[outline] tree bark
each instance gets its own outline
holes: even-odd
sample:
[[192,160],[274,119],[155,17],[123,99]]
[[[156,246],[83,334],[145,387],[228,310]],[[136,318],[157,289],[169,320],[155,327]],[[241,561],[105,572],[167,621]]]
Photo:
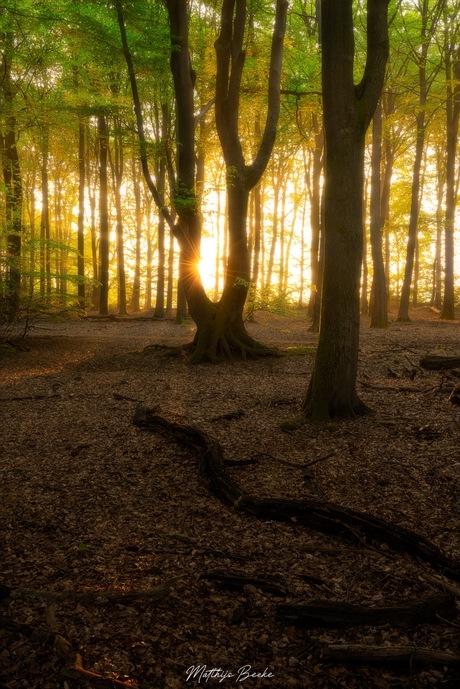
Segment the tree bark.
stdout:
[[353,416],[369,410],[356,393],[359,338],[360,277],[363,248],[363,187],[365,134],[381,93],[389,48],[387,19],[388,0],[368,2],[367,25],[367,58],[362,82],[356,86],[353,81],[353,66],[354,50],[352,0],[338,4],[331,0],[324,0],[322,4],[322,64],[323,98],[326,149],[324,202],[325,246],[325,260],[319,341],[315,364],[303,408],[308,417],[317,420],[326,420],[334,416]]
[[126,278],[124,254],[124,243],[123,220],[121,202],[121,188],[123,177],[123,152],[121,122],[117,117],[114,121],[114,160],[110,155],[115,200],[116,218],[116,235],[117,257],[118,293],[118,311],[119,315],[127,315]]
[[78,251],[77,265],[78,283],[78,301],[81,308],[85,307],[85,258],[84,253],[85,249],[84,234],[85,204],[85,186],[86,182],[85,175],[86,168],[85,163],[86,136],[85,135],[86,126],[84,118],[80,114],[79,121],[79,151],[78,158],[79,180],[78,203],[77,247]]
[[14,107],[14,91],[11,74],[12,64],[11,54],[13,49],[13,35],[12,31],[7,31],[2,36],[5,45],[0,67],[2,73],[1,86],[6,112],[6,124],[5,131],[0,138],[0,145],[5,191],[5,208],[7,236],[7,260],[4,301],[0,306],[0,317],[5,319],[7,323],[12,323],[18,314],[20,304],[21,270],[20,264],[22,245],[22,209],[23,193],[21,171],[17,146],[17,125]]
[[[444,292],[441,315],[442,319],[451,320],[455,319],[454,258],[455,254],[454,237],[457,189],[456,188],[456,165],[455,167],[460,111],[460,49],[457,50],[452,63],[451,48],[449,44],[446,48],[446,81],[447,87],[446,120],[447,139],[446,154],[446,200],[444,238]],[[446,24],[447,41],[448,43],[448,24]]]
[[98,122],[99,150],[99,228],[100,235],[99,250],[99,273],[98,278],[100,283],[99,304],[99,315],[108,315],[109,275],[109,228],[108,205],[108,177],[107,173],[108,153],[108,129],[105,115],[98,115]]
[[421,172],[425,142],[425,136],[427,124],[426,109],[429,88],[430,84],[426,72],[427,59],[430,42],[430,37],[434,35],[434,29],[439,17],[439,13],[442,3],[437,3],[430,23],[428,13],[428,2],[422,2],[420,8],[422,25],[421,30],[421,46],[420,51],[416,53],[418,57],[419,106],[416,118],[416,142],[412,181],[410,214],[407,243],[405,270],[397,321],[402,322],[410,321],[409,314],[410,292],[415,260],[418,230],[418,222],[420,207]]
[[382,107],[380,101],[373,116],[372,142],[371,177],[370,224],[370,237],[372,253],[373,271],[373,278],[371,296],[371,327],[384,328],[388,327],[387,302],[387,292],[382,242],[383,238],[383,224],[381,216],[381,186],[382,132]]

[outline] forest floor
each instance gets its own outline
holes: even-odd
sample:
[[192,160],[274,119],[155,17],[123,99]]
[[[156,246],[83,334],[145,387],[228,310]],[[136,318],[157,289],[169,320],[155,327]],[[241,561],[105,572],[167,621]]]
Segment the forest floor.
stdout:
[[[358,392],[375,413],[363,418],[316,425],[302,420],[300,406],[307,387],[317,342],[303,313],[284,317],[260,311],[247,328],[263,342],[284,350],[285,357],[190,367],[184,355],[172,356],[168,348],[192,340],[194,325],[134,318],[37,321],[26,340],[27,350],[0,355],[0,518],[1,584],[12,588],[0,593],[0,688],[5,689],[73,689],[121,685],[150,689],[214,686],[283,689],[386,689],[460,686],[460,669],[446,663],[424,667],[417,662],[419,648],[460,655],[460,619],[453,607],[453,618],[401,628],[395,624],[303,629],[276,616],[279,605],[308,603],[318,599],[372,607],[398,605],[442,593],[446,586],[460,598],[460,585],[412,557],[353,532],[348,539],[323,534],[302,525],[257,519],[225,506],[209,492],[200,475],[196,455],[170,439],[132,425],[137,403],[156,408],[162,416],[194,426],[221,442],[227,460],[257,460],[228,470],[250,495],[302,499],[310,497],[357,509],[418,532],[460,562],[460,407],[450,403],[448,394],[458,381],[450,372],[425,372],[418,364],[425,353],[460,355],[460,322],[443,322],[427,308],[414,309],[409,324],[392,323],[386,331],[370,330],[367,318],[362,321]],[[353,664],[326,660],[323,649],[332,644],[413,648],[411,661],[400,667]],[[83,666],[95,676],[70,671],[61,648],[64,638],[83,656]],[[262,579],[230,590],[221,584],[230,575]],[[139,598],[103,598],[106,591],[142,591]],[[170,588],[156,601],[156,587],[166,582]],[[306,470],[286,463],[303,463],[320,459]]]

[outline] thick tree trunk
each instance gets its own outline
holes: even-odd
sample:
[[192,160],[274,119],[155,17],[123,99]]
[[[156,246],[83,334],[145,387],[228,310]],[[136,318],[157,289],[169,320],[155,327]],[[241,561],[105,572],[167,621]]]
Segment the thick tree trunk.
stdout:
[[246,330],[243,319],[243,311],[250,282],[250,260],[246,232],[246,222],[249,197],[249,192],[235,180],[228,190],[228,205],[229,239],[227,267],[224,287],[221,299],[217,304],[202,300],[197,292],[198,301],[189,302],[192,317],[197,325],[194,350],[191,360],[194,364],[203,361],[216,361],[220,359],[236,357],[244,359],[270,352],[267,348],[253,339]]
[[23,192],[21,173],[17,144],[18,135],[16,117],[14,109],[15,88],[12,77],[12,58],[14,42],[13,30],[9,26],[2,35],[3,47],[0,65],[1,77],[1,93],[4,101],[3,106],[6,116],[5,130],[0,137],[1,156],[5,189],[5,213],[7,235],[6,239],[7,245],[7,263],[5,281],[5,290],[0,307],[0,317],[11,324],[17,316],[20,304],[22,232],[22,214]]
[[4,297],[0,306],[0,318],[11,324],[17,316],[20,304],[21,270],[20,265],[22,241],[22,180],[16,141],[17,137],[15,117],[11,114],[7,122],[8,129],[5,135],[1,137],[0,145],[5,189],[5,209],[7,232],[7,265]]
[[353,79],[354,33],[352,0],[338,4],[331,0],[322,0],[322,78],[326,152],[324,202],[325,258],[319,341],[315,364],[303,408],[307,416],[315,420],[327,420],[333,416],[351,416],[369,411],[356,392],[359,340],[360,276],[363,251],[363,191],[365,134],[380,96],[388,54],[388,0],[368,3],[367,24],[367,59],[361,84],[355,85]]
[[348,135],[335,143],[333,156],[329,154],[331,147],[326,146],[325,212],[325,242],[326,258],[323,281],[320,334],[314,371],[304,404],[304,410],[310,418],[323,420],[334,416],[351,416],[368,410],[358,397],[356,387],[359,340],[361,263],[363,246],[362,201],[363,188],[364,132],[355,132],[352,138],[348,128]]

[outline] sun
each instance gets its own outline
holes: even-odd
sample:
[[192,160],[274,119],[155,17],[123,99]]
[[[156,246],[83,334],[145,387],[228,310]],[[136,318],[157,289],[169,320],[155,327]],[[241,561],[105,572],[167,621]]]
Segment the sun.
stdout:
[[211,291],[215,289],[216,273],[216,243],[212,237],[203,237],[200,246],[200,253],[201,257],[199,262],[198,267],[204,288],[207,291]]
[[202,256],[198,264],[198,270],[199,270],[204,289],[207,291],[213,290],[215,283],[215,259],[207,256]]

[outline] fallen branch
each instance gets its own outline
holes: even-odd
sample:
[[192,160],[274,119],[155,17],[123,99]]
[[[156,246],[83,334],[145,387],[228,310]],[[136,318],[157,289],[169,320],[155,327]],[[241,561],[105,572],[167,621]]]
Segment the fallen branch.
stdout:
[[57,632],[50,628],[41,628],[26,624],[17,623],[10,619],[2,617],[0,620],[0,627],[9,631],[17,632],[27,637],[32,641],[53,649],[57,655],[64,663],[61,674],[65,677],[82,681],[86,681],[94,686],[110,689],[117,687],[121,687],[127,689],[133,689],[133,685],[110,677],[106,677],[83,668],[83,663],[81,655],[75,650],[70,642]]
[[107,590],[83,592],[67,591],[61,592],[43,591],[31,589],[13,588],[0,584],[0,600],[7,598],[29,598],[54,603],[58,602],[75,601],[82,603],[99,603],[109,602],[119,604],[129,604],[139,600],[148,599],[150,603],[158,600],[164,596],[175,582],[184,577],[182,576],[176,576],[167,580],[162,584],[152,589],[119,591],[115,590]]
[[383,646],[364,646],[352,644],[329,644],[322,649],[322,660],[331,661],[347,664],[382,664],[392,666],[406,666],[407,671],[413,671],[419,668],[433,665],[437,666],[456,667],[460,666],[460,655],[424,648],[419,648],[408,646],[387,647]]
[[246,513],[262,519],[299,523],[324,533],[332,534],[347,538],[356,538],[356,531],[377,542],[385,543],[399,551],[420,559],[450,578],[460,581],[460,562],[446,555],[428,539],[408,529],[359,511],[342,507],[333,503],[314,499],[307,499],[300,501],[278,498],[265,499],[254,497],[244,492],[240,486],[230,475],[226,467],[221,445],[214,439],[194,427],[169,421],[139,404],[134,414],[133,423],[141,428],[164,434],[189,447],[193,448],[199,452],[199,471],[206,481],[210,491],[226,504]]
[[419,365],[426,370],[441,370],[452,369],[460,366],[460,356],[452,357],[436,355],[427,355],[420,360]]
[[401,627],[408,627],[427,622],[438,622],[441,615],[446,618],[453,617],[456,613],[455,598],[450,595],[443,595],[415,601],[398,606],[377,607],[373,608],[350,604],[342,601],[337,602],[325,600],[315,601],[307,605],[278,605],[276,612],[277,621],[291,624],[303,628],[345,628],[365,625],[374,626],[389,624]]

